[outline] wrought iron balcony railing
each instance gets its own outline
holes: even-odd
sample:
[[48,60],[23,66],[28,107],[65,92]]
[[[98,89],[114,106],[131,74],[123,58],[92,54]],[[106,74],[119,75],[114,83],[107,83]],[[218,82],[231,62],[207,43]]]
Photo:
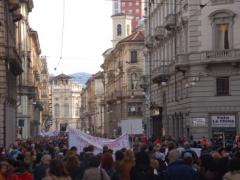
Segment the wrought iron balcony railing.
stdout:
[[160,65],[153,69],[152,74],[152,80],[153,82],[158,84],[162,84],[162,82],[166,82],[168,81],[169,73],[169,66],[167,65]]

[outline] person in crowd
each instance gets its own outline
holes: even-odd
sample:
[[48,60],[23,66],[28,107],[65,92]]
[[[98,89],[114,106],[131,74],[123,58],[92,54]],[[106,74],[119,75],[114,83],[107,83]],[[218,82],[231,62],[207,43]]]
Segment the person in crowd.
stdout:
[[[221,156],[220,158],[215,160],[216,162],[216,166],[219,177],[220,178],[222,178],[223,177],[226,172],[227,174],[228,169],[226,167],[227,163],[228,165],[229,159],[230,157],[228,152],[226,152],[225,153],[225,149],[224,152],[223,151],[219,151],[220,156]],[[221,148],[219,149],[224,149],[226,148]]]
[[119,180],[119,178],[114,168],[114,163],[113,158],[111,153],[107,152],[105,152],[101,157],[101,168],[103,168],[107,173],[111,180]]
[[82,179],[83,175],[83,171],[81,167],[80,168],[80,163],[79,159],[76,155],[72,155],[74,156],[71,156],[66,159],[66,163],[65,164],[66,168],[69,173],[72,180],[77,180]]
[[0,164],[0,180],[7,180],[7,175],[8,167],[8,163],[6,161],[2,161]]
[[176,149],[176,143],[175,142],[171,140],[168,144],[168,148],[167,146],[168,151],[165,158],[166,162],[169,163],[169,158],[168,155],[169,157],[169,152],[172,150]]
[[103,154],[106,153],[108,153],[109,149],[108,146],[104,145],[103,148]]
[[124,156],[123,160],[122,160],[119,168],[120,176],[121,176],[120,179],[123,180],[130,180],[130,173],[132,169],[135,165],[135,158],[134,154],[132,150],[126,150],[124,154]]
[[74,146],[70,148],[70,151],[74,153],[74,155],[77,155],[77,147]]
[[34,176],[35,180],[41,180],[43,178],[47,175],[47,170],[49,169],[49,165],[51,160],[51,156],[49,155],[43,155],[41,159],[41,163],[37,166],[36,167],[34,172]]
[[115,152],[115,157],[114,168],[116,172],[116,176],[117,176],[119,180],[121,179],[121,167],[120,169],[121,166],[120,165],[122,164],[124,157],[124,152],[121,150],[119,150]]
[[131,180],[154,180],[154,170],[150,165],[150,161],[149,156],[146,152],[142,151],[136,154],[136,163],[134,167],[132,168],[131,173]]
[[49,171],[46,177],[45,177],[41,180],[71,180],[71,178],[68,173],[63,163],[63,161],[56,159],[55,159],[50,162],[50,164]]
[[200,168],[194,161],[195,158],[193,157],[194,155],[192,153],[188,152],[183,152],[182,154],[182,158],[185,163],[191,167],[194,171],[198,173],[200,170]]
[[216,161],[214,159],[211,155],[212,154],[205,154],[200,157],[200,179],[203,180],[219,180],[219,173],[217,171]]
[[84,151],[80,153],[81,169],[82,167],[83,171],[89,167],[90,161],[90,160],[94,155],[93,150],[94,152],[94,147],[90,146],[86,147],[82,150]]
[[9,155],[11,158],[16,159],[21,153],[17,147],[16,148],[16,144],[15,146],[14,144],[12,148],[10,148]]
[[8,177],[8,180],[33,180],[33,176],[32,175],[27,169],[28,168],[26,164],[25,165],[24,161],[18,160],[16,163],[16,169],[15,173],[14,173]]
[[110,180],[110,178],[104,169],[100,168],[99,169],[100,163],[100,157],[98,156],[93,156],[88,160],[90,161],[89,166],[85,171],[83,177],[83,179],[81,180]]
[[228,167],[229,171],[223,176],[223,180],[240,180],[240,158],[237,158],[235,157],[229,161]]
[[170,151],[168,157],[169,161],[169,165],[164,173],[164,180],[198,180],[198,176],[196,172],[188,165],[181,159],[181,154],[178,149],[174,149]]

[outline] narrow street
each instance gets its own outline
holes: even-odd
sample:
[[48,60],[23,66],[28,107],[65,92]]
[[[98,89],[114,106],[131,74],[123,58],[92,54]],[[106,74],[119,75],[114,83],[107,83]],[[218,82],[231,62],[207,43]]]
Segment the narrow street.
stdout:
[[0,180],[170,180],[240,180],[240,30],[240,1],[236,0],[104,0],[90,1],[68,0],[1,0],[0,5]]

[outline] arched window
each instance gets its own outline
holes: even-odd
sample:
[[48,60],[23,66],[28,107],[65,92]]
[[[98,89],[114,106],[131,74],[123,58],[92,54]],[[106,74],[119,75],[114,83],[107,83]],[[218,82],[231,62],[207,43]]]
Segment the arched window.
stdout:
[[232,11],[224,9],[223,10],[219,10],[215,11],[209,15],[209,17],[212,22],[211,21],[213,31],[212,32],[212,39],[213,49],[220,50],[229,49],[233,48],[233,31],[234,19],[235,15]]
[[130,82],[131,90],[133,90],[137,89],[138,76],[137,73],[132,73],[130,76]]
[[60,115],[60,105],[59,104],[55,104],[54,108],[55,112],[55,117],[59,117]]
[[121,24],[118,24],[117,27],[117,36],[121,36],[122,34],[122,28]]
[[69,117],[69,104],[65,103],[67,104],[64,104],[64,117]]

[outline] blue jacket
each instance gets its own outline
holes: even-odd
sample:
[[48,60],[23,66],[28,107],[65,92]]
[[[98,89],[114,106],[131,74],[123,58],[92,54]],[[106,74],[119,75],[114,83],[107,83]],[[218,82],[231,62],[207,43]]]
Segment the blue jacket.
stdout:
[[187,166],[183,160],[177,160],[171,163],[170,163],[168,167],[164,173],[164,180],[198,180],[198,176],[196,172],[188,165]]

